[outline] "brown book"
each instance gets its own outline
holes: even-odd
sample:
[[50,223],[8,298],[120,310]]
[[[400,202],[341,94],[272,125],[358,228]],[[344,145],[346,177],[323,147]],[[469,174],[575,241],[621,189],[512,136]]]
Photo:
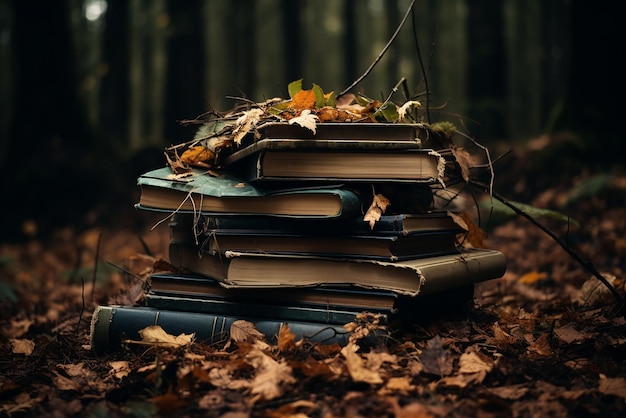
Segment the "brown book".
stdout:
[[217,281],[211,278],[194,275],[168,274],[152,274],[149,294],[174,297],[175,296],[252,303],[316,307],[322,309],[337,309],[363,311],[376,311],[393,312],[397,296],[391,292],[382,292],[356,288],[351,286],[335,287],[318,287],[296,288],[291,287],[259,289],[243,288],[225,288]]
[[226,168],[249,181],[319,181],[382,182],[416,182],[429,184],[443,182],[445,170],[445,159],[438,153],[433,150],[419,149],[403,149],[389,148],[390,142],[383,142],[380,148],[373,148],[371,142],[355,141],[352,148],[345,148],[345,141],[335,146],[333,141],[325,141],[326,147],[320,145],[321,141],[290,139],[277,139],[267,138],[259,141],[227,157],[224,161]]
[[369,258],[392,261],[438,254],[451,253],[456,252],[456,236],[454,232],[436,232],[416,233],[409,235],[356,235],[352,236],[340,235],[328,235],[324,236],[288,234],[260,234],[253,231],[212,231],[204,238],[202,249],[209,254],[225,253],[226,251],[260,253],[289,254],[303,254],[323,256],[339,256],[349,258]]
[[506,263],[503,254],[494,250],[461,250],[457,253],[453,254],[390,262],[367,259],[345,259],[299,255],[286,255],[245,253],[228,251],[222,254],[199,253],[197,247],[182,243],[170,242],[170,262],[176,267],[181,268],[219,280],[225,287],[240,288],[289,287],[327,285],[352,285],[381,290],[386,290],[405,295],[431,294],[466,286],[478,282],[501,277],[505,273]]
[[195,170],[192,175],[182,178],[173,177],[172,171],[168,168],[162,168],[142,174],[137,181],[141,191],[138,208],[152,210],[189,212],[193,213],[236,214],[329,218],[336,217],[353,216],[361,212],[362,201],[359,195],[349,189],[329,187],[304,188],[266,192],[228,174],[223,173],[217,176]]

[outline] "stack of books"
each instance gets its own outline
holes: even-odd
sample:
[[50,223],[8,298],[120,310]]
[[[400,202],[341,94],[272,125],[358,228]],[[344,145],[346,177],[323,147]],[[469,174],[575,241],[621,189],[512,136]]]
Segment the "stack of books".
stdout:
[[167,167],[145,173],[137,180],[142,192],[137,208],[163,212],[168,218],[171,236],[169,260],[175,271],[152,275],[145,307],[100,306],[94,314],[91,342],[98,351],[108,351],[126,338],[133,340],[144,326],[159,324],[170,334],[195,333],[197,339],[209,342],[223,341],[237,320],[247,320],[270,339],[286,324],[298,338],[345,344],[350,338],[348,323],[374,323],[373,328],[385,331],[391,317],[401,314],[399,300],[419,305],[423,298],[503,276],[506,266],[503,254],[491,249],[463,249],[457,242],[463,231],[446,211],[433,206],[433,190],[444,188],[454,162],[445,151],[423,148],[424,135],[431,135],[419,125],[366,123],[320,123],[315,133],[287,123],[269,123],[224,157],[220,170],[197,169],[180,176]]

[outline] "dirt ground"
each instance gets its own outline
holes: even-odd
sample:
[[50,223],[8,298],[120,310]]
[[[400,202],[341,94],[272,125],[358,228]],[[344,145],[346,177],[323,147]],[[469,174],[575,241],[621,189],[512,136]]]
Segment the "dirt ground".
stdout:
[[[19,244],[1,244],[0,255],[0,416],[101,417],[199,416],[216,417],[493,417],[553,417],[592,416],[615,417],[626,415],[626,326],[622,306],[597,278],[552,238],[526,220],[519,217],[487,230],[489,247],[503,251],[509,267],[504,277],[477,285],[473,302],[465,310],[421,316],[394,334],[387,345],[354,351],[285,338],[276,344],[232,343],[211,346],[194,343],[178,350],[144,347],[98,357],[89,347],[89,325],[94,306],[109,303],[133,304],[141,301],[144,281],[155,260],[164,256],[169,237],[165,224],[150,230],[157,218],[146,217],[140,229],[91,228],[82,232],[63,227],[45,241],[35,239]],[[585,170],[564,180],[541,172],[518,173],[499,194],[524,198],[537,207],[556,208],[581,224],[543,218],[539,219],[567,246],[593,267],[623,295],[626,248],[626,176]],[[137,217],[133,209],[121,208],[120,213]]]

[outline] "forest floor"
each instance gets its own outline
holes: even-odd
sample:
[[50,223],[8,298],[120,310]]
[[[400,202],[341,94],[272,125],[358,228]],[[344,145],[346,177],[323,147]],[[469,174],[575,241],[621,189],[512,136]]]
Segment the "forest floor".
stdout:
[[[144,281],[157,258],[164,257],[169,237],[166,224],[150,231],[151,218],[142,230],[93,228],[79,233],[69,228],[59,229],[50,239],[0,245],[1,298],[0,307],[0,416],[101,417],[129,416],[286,417],[519,417],[626,416],[626,320],[607,287],[544,232],[523,218],[515,218],[488,231],[488,246],[504,252],[509,266],[504,277],[477,285],[473,302],[465,310],[452,309],[417,318],[383,346],[351,353],[334,346],[301,342],[263,345],[231,343],[211,346],[195,343],[178,350],[146,347],[99,356],[90,350],[89,331],[91,315],[96,305],[109,303],[132,304],[141,301]],[[566,178],[554,176],[546,169],[534,170],[522,156],[501,179],[509,187],[499,191],[503,196],[517,196],[538,207],[556,208],[580,222],[580,227],[550,219],[541,219],[566,245],[594,266],[623,296],[626,249],[626,178],[619,172],[609,178],[588,170]]]

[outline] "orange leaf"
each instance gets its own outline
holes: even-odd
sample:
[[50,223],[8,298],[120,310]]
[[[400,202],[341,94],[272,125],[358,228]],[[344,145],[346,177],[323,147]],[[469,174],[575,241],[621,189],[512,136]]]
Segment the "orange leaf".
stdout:
[[300,110],[308,109],[313,110],[315,107],[315,95],[313,90],[301,90],[295,94],[290,103],[288,107],[293,109]]
[[533,284],[548,277],[547,273],[543,272],[532,271],[521,276],[518,281],[520,283],[529,284]]
[[198,145],[185,150],[180,159],[182,162],[191,165],[210,165],[213,161],[215,156],[213,152],[204,146]]

